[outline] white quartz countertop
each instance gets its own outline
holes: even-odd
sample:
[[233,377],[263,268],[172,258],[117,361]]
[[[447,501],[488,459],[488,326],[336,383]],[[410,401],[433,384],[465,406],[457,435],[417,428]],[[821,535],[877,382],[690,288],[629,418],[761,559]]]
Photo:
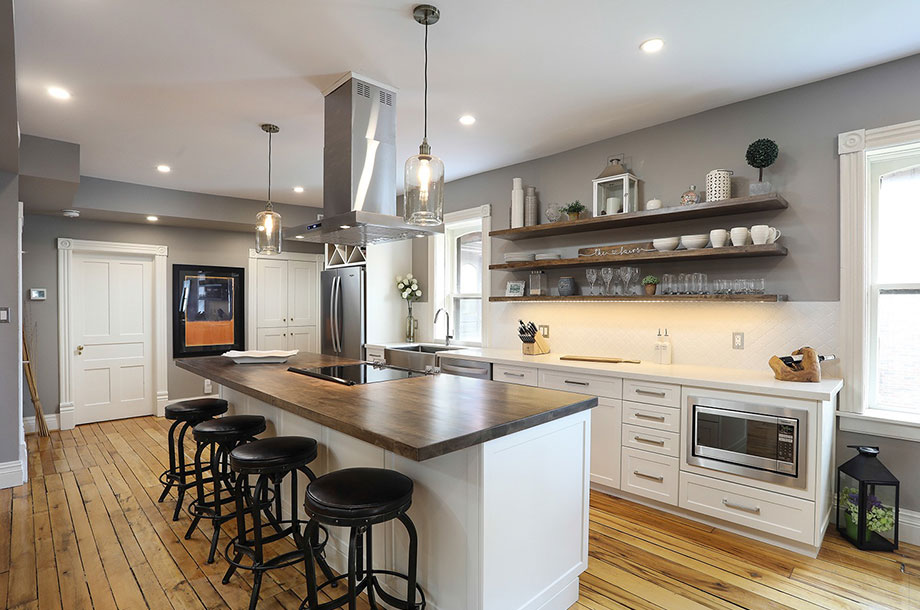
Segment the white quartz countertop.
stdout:
[[553,353],[537,356],[525,356],[518,350],[487,348],[470,348],[440,352],[439,357],[484,361],[501,364],[576,372],[608,374],[625,378],[733,391],[739,391],[813,400],[827,401],[833,399],[843,386],[843,379],[825,379],[816,383],[805,383],[778,381],[766,366],[764,371],[693,365],[661,365],[643,361],[639,364],[613,364],[592,362],[562,361],[559,356],[567,355]]

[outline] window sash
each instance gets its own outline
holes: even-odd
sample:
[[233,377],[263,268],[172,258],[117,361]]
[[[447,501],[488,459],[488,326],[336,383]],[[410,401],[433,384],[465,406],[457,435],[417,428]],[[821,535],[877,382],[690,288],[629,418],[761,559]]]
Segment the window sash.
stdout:
[[911,283],[883,284],[871,284],[870,289],[869,349],[869,377],[867,385],[867,398],[866,411],[893,411],[920,414],[920,407],[906,408],[895,405],[880,403],[879,395],[879,317],[880,297],[885,294],[892,295],[920,295],[920,283]]
[[[483,217],[477,216],[453,222],[446,222],[443,237],[439,237],[436,247],[440,249],[443,260],[443,299],[439,299],[439,306],[444,308],[451,313],[451,320],[456,344],[475,346],[482,345],[485,321],[481,302],[483,298],[481,288],[486,270],[487,261],[485,260],[486,248]],[[476,292],[459,292],[458,279],[459,255],[457,244],[457,240],[464,235],[477,232],[482,234],[483,246],[483,259],[480,271],[480,290]],[[456,314],[455,304],[461,299],[480,299],[479,334],[478,339],[474,341],[464,341],[459,338],[459,324],[461,320]],[[435,332],[435,338],[442,336]]]

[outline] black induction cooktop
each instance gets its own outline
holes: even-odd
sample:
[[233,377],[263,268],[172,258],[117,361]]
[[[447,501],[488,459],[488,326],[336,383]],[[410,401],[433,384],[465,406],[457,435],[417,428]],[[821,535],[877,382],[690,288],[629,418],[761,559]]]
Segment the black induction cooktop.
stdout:
[[304,368],[289,367],[288,371],[332,382],[348,385],[356,385],[374,383],[423,376],[428,373],[378,364],[363,363],[359,364],[310,368]]

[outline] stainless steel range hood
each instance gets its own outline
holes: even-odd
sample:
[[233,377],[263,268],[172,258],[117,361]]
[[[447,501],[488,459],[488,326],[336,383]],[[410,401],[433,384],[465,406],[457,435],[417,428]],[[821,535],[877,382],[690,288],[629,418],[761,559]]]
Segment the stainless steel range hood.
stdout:
[[323,218],[316,223],[284,229],[284,238],[301,241],[355,245],[376,244],[441,233],[444,227],[423,227],[407,224],[402,217],[396,215],[396,108],[397,94],[394,88],[349,72],[325,92]]

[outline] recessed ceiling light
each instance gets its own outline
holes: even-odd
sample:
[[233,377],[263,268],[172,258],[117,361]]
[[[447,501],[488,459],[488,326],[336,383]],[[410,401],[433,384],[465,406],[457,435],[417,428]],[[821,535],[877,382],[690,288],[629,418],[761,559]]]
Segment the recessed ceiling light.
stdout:
[[60,87],[56,86],[49,86],[47,89],[48,94],[53,97],[60,100],[67,100],[71,98],[70,92]]
[[158,172],[163,173],[167,173],[171,172],[171,168],[169,165],[161,164],[156,166],[156,168]]
[[645,41],[640,44],[639,48],[646,53],[657,53],[662,49],[664,45],[664,41],[659,38],[654,38]]
[[459,117],[459,121],[462,125],[467,126],[473,125],[476,121],[476,118],[472,115],[466,114]]
[[341,225],[340,228],[341,229],[345,230],[346,229],[350,229],[351,227],[351,225]]
[[292,188],[295,193],[303,193],[304,191],[304,187],[302,186],[296,186]]
[[302,239],[305,237],[302,235],[295,235],[295,238],[298,239]]
[[153,215],[148,215],[146,218],[147,221],[154,222],[158,221],[159,219],[157,216]]
[[61,212],[63,216],[71,218],[76,218],[80,216],[80,211],[73,209],[62,209]]

